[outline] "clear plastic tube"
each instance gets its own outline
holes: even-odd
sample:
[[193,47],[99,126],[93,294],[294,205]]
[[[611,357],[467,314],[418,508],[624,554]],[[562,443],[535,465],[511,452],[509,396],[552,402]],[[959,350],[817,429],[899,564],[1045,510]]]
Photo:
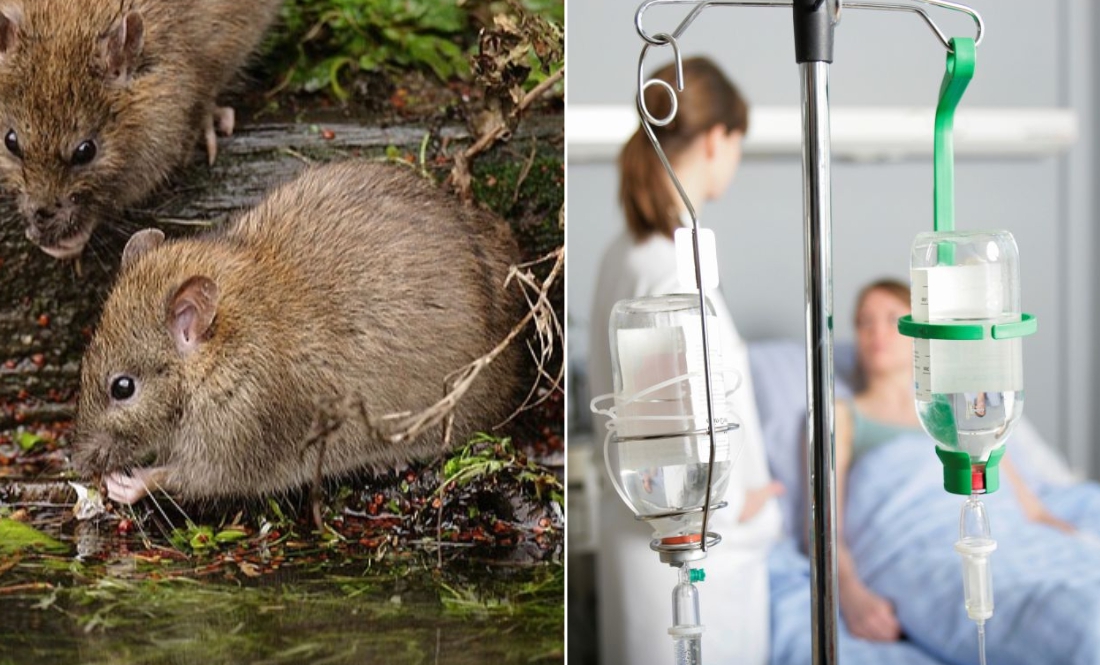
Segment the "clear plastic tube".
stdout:
[[962,566],[965,607],[969,618],[977,623],[978,632],[979,665],[985,665],[985,621],[992,617],[994,608],[992,578],[989,557],[996,548],[996,543],[991,536],[988,515],[979,495],[972,494],[963,505],[960,515],[960,540],[954,545],[962,560]]
[[978,636],[979,658],[979,665],[987,665],[986,657],[985,638],[984,622],[978,622]]
[[993,598],[992,575],[989,559],[990,555],[996,548],[996,541],[991,537],[987,512],[978,495],[971,495],[963,505],[960,517],[960,539],[955,545],[955,550],[961,555],[965,605],[969,618],[977,622],[983,622],[992,617],[994,606]]
[[668,631],[674,641],[674,664],[679,665],[701,665],[701,639],[703,631],[699,616],[698,590],[692,582],[704,580],[705,575],[702,569],[694,569],[685,564],[679,570],[679,583],[674,587],[672,595],[673,625]]

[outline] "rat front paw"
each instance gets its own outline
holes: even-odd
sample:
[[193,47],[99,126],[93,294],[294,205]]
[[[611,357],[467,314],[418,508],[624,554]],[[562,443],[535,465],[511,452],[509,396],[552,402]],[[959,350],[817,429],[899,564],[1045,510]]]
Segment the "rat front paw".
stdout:
[[152,489],[161,488],[163,481],[167,474],[167,470],[163,467],[136,469],[129,475],[119,472],[110,473],[105,478],[108,496],[111,500],[127,504],[134,504],[149,494]]
[[211,166],[215,163],[217,155],[217,135],[232,136],[235,126],[235,110],[231,107],[219,107],[215,106],[205,120],[204,129],[204,140],[208,158],[208,162]]

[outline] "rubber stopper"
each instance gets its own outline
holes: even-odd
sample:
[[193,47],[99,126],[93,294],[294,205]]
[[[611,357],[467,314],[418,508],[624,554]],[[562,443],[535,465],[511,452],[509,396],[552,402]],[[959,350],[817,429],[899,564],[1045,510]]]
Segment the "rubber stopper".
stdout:
[[672,545],[676,545],[701,542],[702,538],[701,534],[695,533],[697,534],[689,534],[678,536],[672,536],[661,539],[661,544]]
[[977,464],[972,466],[971,473],[971,485],[972,493],[984,493],[985,489],[985,464]]

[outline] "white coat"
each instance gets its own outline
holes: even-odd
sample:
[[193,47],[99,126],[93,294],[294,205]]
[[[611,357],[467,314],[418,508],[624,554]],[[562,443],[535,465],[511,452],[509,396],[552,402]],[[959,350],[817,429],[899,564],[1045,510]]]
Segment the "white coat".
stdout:
[[[746,345],[738,333],[720,291],[708,294],[718,315],[724,361],[742,375],[742,383],[733,395],[732,406],[742,425],[743,449],[733,470],[726,498],[730,505],[714,513],[707,530],[719,531],[723,539],[700,565],[706,572],[706,581],[698,584],[701,621],[705,627],[702,650],[705,662],[714,665],[764,665],[768,662],[769,616],[767,553],[781,531],[781,514],[774,499],[747,523],[738,523],[746,490],[766,485],[770,480],[761,428],[755,402]],[[671,593],[677,579],[675,570],[661,561],[649,547],[653,529],[638,521],[607,482],[601,501],[597,556],[599,620],[601,665],[660,665],[673,662],[673,642],[666,629],[672,624]],[[602,259],[590,323],[589,378],[593,396],[613,392],[608,323],[611,310],[617,300],[682,292],[677,277],[674,241],[658,234],[638,244],[624,231],[606,251]],[[596,459],[601,460],[606,418],[596,415]]]

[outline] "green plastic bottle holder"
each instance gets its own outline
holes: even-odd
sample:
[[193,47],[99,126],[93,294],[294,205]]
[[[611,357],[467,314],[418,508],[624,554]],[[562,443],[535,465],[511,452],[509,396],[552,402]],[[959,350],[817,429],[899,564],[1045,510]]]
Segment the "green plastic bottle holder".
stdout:
[[1000,487],[999,474],[999,464],[1005,452],[1004,445],[991,451],[987,461],[976,465],[971,459],[969,454],[963,451],[953,451],[945,450],[937,446],[936,453],[943,465],[944,488],[947,492],[960,495],[970,495],[974,493],[974,484],[975,476],[980,474],[982,479],[980,492],[988,494],[995,491]]
[[1001,340],[1028,336],[1037,332],[1037,318],[1031,314],[1022,314],[1020,321],[1000,323],[985,322],[973,323],[931,323],[914,321],[910,314],[898,319],[898,331],[903,335],[914,338],[955,341]]

